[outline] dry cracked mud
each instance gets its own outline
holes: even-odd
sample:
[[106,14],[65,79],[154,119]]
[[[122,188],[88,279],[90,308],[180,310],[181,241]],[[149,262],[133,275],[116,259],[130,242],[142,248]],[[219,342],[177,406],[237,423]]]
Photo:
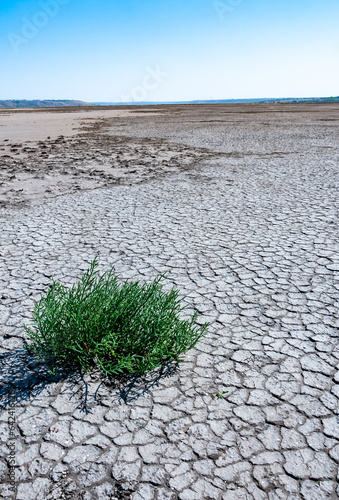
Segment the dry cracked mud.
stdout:
[[[0,312],[1,401],[0,426],[0,497],[22,500],[51,499],[216,500],[325,500],[338,498],[339,426],[339,343],[338,122],[336,105],[178,107],[157,116],[128,117],[98,125],[101,138],[113,156],[109,140],[137,159],[145,143],[153,152],[160,167],[162,153],[209,150],[181,169],[179,164],[171,174],[155,176],[140,184],[108,186],[46,199],[33,199],[19,210],[8,203],[1,209]],[[47,374],[49,368],[25,355],[23,323],[30,320],[33,305],[54,277],[66,284],[78,279],[96,254],[103,270],[113,266],[123,279],[149,280],[166,271],[166,287],[177,286],[203,320],[211,322],[209,334],[177,367],[156,371],[144,379],[105,381],[80,373]],[[78,168],[88,171],[91,160],[79,137],[68,139],[79,156]],[[14,441],[16,493],[11,492],[9,469]],[[103,158],[101,146],[91,154]],[[61,140],[55,147],[57,152],[63,145]]]

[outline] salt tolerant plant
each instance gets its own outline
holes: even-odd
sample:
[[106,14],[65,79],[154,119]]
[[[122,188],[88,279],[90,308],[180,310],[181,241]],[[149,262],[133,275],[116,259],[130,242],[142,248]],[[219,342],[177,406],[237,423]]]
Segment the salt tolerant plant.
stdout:
[[206,335],[208,324],[197,325],[197,313],[192,314],[188,319],[182,319],[180,315],[187,307],[179,297],[179,291],[173,288],[170,292],[165,292],[162,285],[163,275],[159,276],[151,283],[142,283],[138,281],[120,281],[113,268],[99,276],[97,257],[77,284],[67,287],[54,280],[47,292],[42,295],[40,301],[35,304],[31,326],[24,325],[31,342],[27,346],[28,352],[36,356],[41,360],[52,362],[55,366],[75,365],[86,371],[98,367],[104,375],[116,375],[126,373],[144,373],[170,361],[178,362],[182,360],[182,355],[192,348]]

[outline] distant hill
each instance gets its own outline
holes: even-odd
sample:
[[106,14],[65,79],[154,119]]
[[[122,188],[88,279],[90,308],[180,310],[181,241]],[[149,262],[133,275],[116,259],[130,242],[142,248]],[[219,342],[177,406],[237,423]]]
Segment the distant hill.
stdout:
[[91,104],[76,100],[4,100],[0,101],[0,108],[31,108],[54,107],[60,107],[83,106],[87,106]]
[[88,106],[107,106],[130,105],[149,105],[174,104],[178,105],[183,104],[211,104],[260,103],[316,103],[339,102],[339,96],[335,97],[323,97],[301,98],[265,98],[243,99],[200,100],[188,101],[155,101],[149,102],[145,101],[139,102],[95,102],[89,103],[77,100],[0,100],[0,109],[23,108],[50,108],[65,107]]
[[226,104],[243,103],[243,104],[258,103],[316,103],[339,102],[339,96],[335,97],[323,97],[301,98],[264,98],[242,99],[233,99],[211,100],[180,101],[170,101],[148,102],[144,101],[138,102],[95,102],[90,104],[98,106],[117,105],[148,105],[171,104],[178,104],[176,105],[185,104]]
[[221,100],[201,101],[202,100],[195,101],[191,102],[195,104],[204,103],[263,103],[309,103],[332,102],[339,102],[339,97],[323,97],[301,98],[295,98],[269,98],[247,99]]

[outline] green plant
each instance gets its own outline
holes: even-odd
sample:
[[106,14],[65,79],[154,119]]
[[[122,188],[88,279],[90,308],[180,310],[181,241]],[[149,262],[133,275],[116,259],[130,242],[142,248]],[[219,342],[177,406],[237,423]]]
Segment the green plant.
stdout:
[[230,393],[229,392],[229,390],[225,391],[220,391],[216,394],[219,399],[224,399],[224,394]]
[[172,360],[177,362],[181,360],[180,355],[194,347],[200,339],[206,335],[208,324],[201,326],[196,324],[196,313],[186,320],[180,319],[179,315],[184,309],[178,296],[179,292],[173,288],[170,292],[164,292],[161,282],[163,276],[158,276],[151,284],[129,281],[120,283],[113,269],[100,276],[98,270],[98,263],[96,258],[78,283],[69,288],[53,280],[52,285],[35,306],[31,326],[25,329],[32,341],[26,348],[40,359],[52,361],[56,366],[62,366],[66,363],[75,364],[86,370],[97,367],[106,375],[125,373],[142,373],[160,366],[163,362]]
[[50,375],[52,377],[56,376],[57,374],[57,369],[58,368],[54,367],[47,371],[48,375]]

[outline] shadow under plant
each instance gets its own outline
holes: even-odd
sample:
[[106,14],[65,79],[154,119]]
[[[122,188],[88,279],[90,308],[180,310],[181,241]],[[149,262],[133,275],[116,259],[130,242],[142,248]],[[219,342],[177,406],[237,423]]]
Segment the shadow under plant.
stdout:
[[14,397],[17,405],[38,397],[48,385],[60,383],[60,392],[62,383],[66,383],[70,400],[74,399],[78,402],[77,409],[81,409],[86,412],[101,401],[103,389],[106,397],[108,389],[113,401],[129,403],[148,393],[152,388],[157,386],[160,379],[169,378],[178,371],[178,363],[172,362],[166,362],[152,371],[144,374],[125,374],[118,376],[105,376],[99,372],[84,373],[81,369],[73,366],[66,366],[55,371],[51,369],[51,364],[37,361],[35,357],[28,354],[25,348],[19,348],[10,353],[0,354],[1,377],[2,383],[0,390],[0,409],[5,410]]

